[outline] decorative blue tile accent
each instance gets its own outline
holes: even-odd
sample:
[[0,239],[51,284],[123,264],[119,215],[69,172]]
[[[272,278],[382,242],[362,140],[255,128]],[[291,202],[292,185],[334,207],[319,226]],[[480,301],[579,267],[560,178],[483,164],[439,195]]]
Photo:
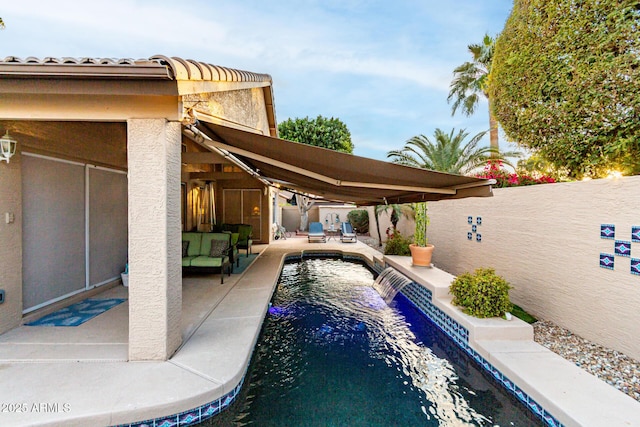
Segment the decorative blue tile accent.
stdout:
[[178,415],[178,421],[180,426],[188,426],[201,421],[200,409],[195,409]]
[[615,237],[615,225],[611,224],[601,224],[600,229],[600,237],[604,239],[614,239]]
[[156,427],[174,427],[178,426],[178,422],[177,417],[176,415],[172,415],[172,416],[156,420]]
[[480,233],[476,234],[476,240],[477,242],[481,242],[482,241],[482,237]]
[[477,232],[477,225],[472,225],[472,232]]
[[472,240],[473,238],[473,234],[472,232],[468,232],[467,235],[468,240]]
[[479,215],[476,219],[476,221],[477,225],[481,225],[482,223],[482,219]]
[[631,262],[630,270],[631,274],[640,276],[640,259],[636,258],[631,258],[630,262]]
[[609,269],[613,270],[614,268],[614,255],[610,254],[602,253],[600,253],[600,259],[599,263],[600,267]]
[[614,244],[615,251],[615,255],[617,256],[630,257],[631,251],[631,242],[627,241],[615,240],[615,246]]
[[529,407],[533,412],[539,416],[543,415],[544,410],[539,404],[529,397],[528,405]]
[[472,216],[468,216],[467,220],[468,222],[468,224],[472,224],[473,222],[473,218]]
[[640,226],[632,226],[631,237],[631,241],[633,242],[640,243]]
[[201,419],[204,420],[209,418],[213,416],[219,412],[220,410],[219,399],[215,401],[205,405],[201,408]]

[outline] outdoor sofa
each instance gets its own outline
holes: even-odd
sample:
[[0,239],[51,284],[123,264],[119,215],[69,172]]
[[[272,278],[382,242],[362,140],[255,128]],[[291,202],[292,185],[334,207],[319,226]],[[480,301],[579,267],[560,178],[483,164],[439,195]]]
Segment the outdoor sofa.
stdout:
[[183,272],[192,272],[221,273],[221,283],[224,283],[224,273],[231,274],[233,266],[230,260],[230,256],[233,252],[232,239],[231,233],[182,232],[182,264]]

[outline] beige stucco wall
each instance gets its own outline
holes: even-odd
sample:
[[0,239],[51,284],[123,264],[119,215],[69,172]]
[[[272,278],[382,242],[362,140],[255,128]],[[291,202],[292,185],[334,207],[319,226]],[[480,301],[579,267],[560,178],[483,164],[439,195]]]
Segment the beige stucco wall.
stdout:
[[[294,232],[300,228],[300,223],[301,217],[297,206],[282,206],[282,224],[287,231]],[[308,212],[308,222],[316,222],[320,221],[319,210],[319,206],[313,206]]]
[[[319,206],[318,211],[318,221],[322,223],[325,230],[330,229],[332,219],[333,221],[333,225],[335,230],[340,230],[340,226],[339,222],[343,222],[348,221],[347,214],[352,210],[357,209],[353,206],[335,205],[330,205],[328,206]],[[335,223],[336,214],[338,217],[339,223]]]
[[[0,260],[2,260],[2,268],[0,276],[0,289],[5,290],[5,302],[0,305],[0,334],[20,324],[22,315],[22,210],[21,189],[22,185],[21,174],[21,156],[18,147],[16,155],[11,158],[10,163],[0,162]],[[7,224],[5,220],[6,213],[12,214],[14,219],[12,223]]]
[[250,128],[260,130],[265,135],[269,135],[269,127],[264,96],[264,90],[261,88],[254,88],[250,89],[246,89],[185,96],[185,105],[198,102],[195,108],[200,111],[205,111],[212,116],[221,119],[223,124],[231,126],[236,125],[241,125],[241,128]]
[[[513,285],[511,299],[539,318],[550,320],[586,338],[640,359],[640,276],[630,274],[630,258],[616,256],[614,270],[599,267],[599,253],[614,253],[614,240],[600,239],[600,224],[615,224],[615,239],[631,241],[631,226],[640,226],[640,176],[612,180],[603,180],[496,189],[492,198],[477,198],[429,203],[430,226],[428,230],[429,241],[436,246],[433,262],[438,267],[455,275],[480,267],[493,267]],[[468,216],[473,217],[473,225],[482,217],[472,240],[468,240],[467,233],[473,230],[467,220]],[[640,243],[632,243],[631,257],[640,258]],[[481,242],[476,241],[476,233],[481,233]]]

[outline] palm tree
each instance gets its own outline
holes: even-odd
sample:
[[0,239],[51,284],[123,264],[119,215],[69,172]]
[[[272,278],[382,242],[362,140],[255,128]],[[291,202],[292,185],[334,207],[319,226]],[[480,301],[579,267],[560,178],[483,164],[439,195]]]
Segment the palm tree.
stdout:
[[497,150],[499,149],[498,134],[498,124],[492,111],[492,102],[488,92],[491,69],[495,40],[486,33],[481,44],[472,44],[467,47],[473,58],[473,62],[466,62],[453,70],[454,78],[450,86],[450,91],[446,101],[451,102],[453,99],[452,112],[453,116],[459,107],[464,115],[468,116],[472,115],[475,111],[479,101],[480,95],[482,95],[488,100],[489,104],[490,136],[490,145]]
[[5,25],[2,18],[0,18],[0,29],[4,29],[5,27]]
[[502,153],[492,147],[478,147],[478,144],[487,131],[480,132],[467,141],[468,134],[464,128],[456,133],[454,128],[448,135],[439,128],[434,131],[434,142],[424,135],[415,136],[408,140],[402,149],[389,151],[386,158],[391,158],[393,163],[451,173],[466,174],[481,166],[484,166],[490,157],[500,159],[506,164],[512,166],[504,157],[520,156],[518,152],[508,152]]

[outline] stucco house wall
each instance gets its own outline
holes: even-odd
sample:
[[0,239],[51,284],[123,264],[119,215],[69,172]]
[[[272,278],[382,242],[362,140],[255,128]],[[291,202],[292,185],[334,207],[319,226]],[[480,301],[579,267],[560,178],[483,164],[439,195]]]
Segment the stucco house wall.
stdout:
[[[19,152],[10,161],[10,163],[0,162],[0,242],[0,257],[3,266],[0,278],[0,290],[4,291],[4,303],[0,304],[0,334],[20,324],[22,315],[22,218],[20,157]],[[10,217],[8,224],[6,219],[7,213]]]
[[[553,322],[583,337],[640,359],[640,275],[631,273],[631,265],[640,261],[640,242],[632,240],[632,230],[636,230],[635,238],[640,239],[638,207],[640,203],[640,176],[500,189],[494,189],[494,197],[432,202],[428,206],[431,223],[428,229],[428,238],[435,246],[433,264],[455,275],[481,267],[493,267],[512,284],[511,296],[513,301],[536,316]],[[614,254],[618,240],[631,248],[624,256]],[[615,233],[605,231],[612,239],[601,238],[601,228],[615,225]],[[609,253],[614,264],[604,261],[606,268],[601,267],[600,256]]]

